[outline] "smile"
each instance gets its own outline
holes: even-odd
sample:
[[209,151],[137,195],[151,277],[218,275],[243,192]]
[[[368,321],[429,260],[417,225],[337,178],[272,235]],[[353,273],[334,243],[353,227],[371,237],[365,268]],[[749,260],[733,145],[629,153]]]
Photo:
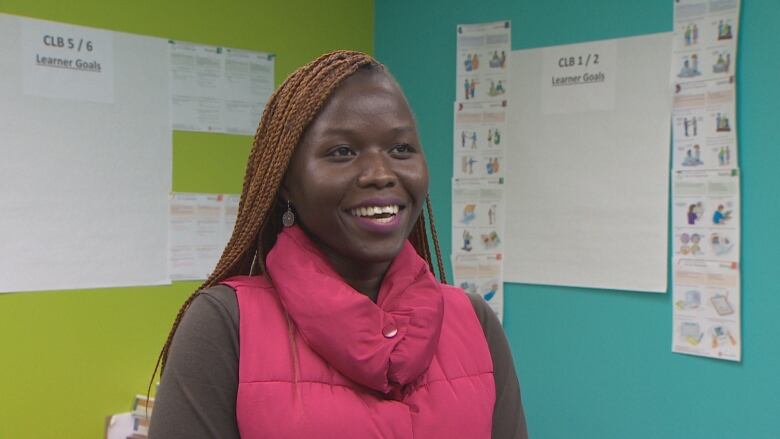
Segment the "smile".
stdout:
[[400,205],[387,205],[385,206],[370,206],[358,207],[350,209],[350,214],[357,217],[364,218],[380,224],[386,224],[391,222],[398,213],[400,209]]

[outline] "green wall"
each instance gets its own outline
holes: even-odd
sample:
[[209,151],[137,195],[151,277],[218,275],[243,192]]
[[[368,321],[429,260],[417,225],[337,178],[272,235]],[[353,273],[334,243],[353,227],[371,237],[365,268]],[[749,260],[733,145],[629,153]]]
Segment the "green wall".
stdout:
[[[743,0],[738,62],[738,128],[742,176],[743,362],[739,364],[671,353],[671,296],[535,285],[506,284],[505,323],[519,373],[531,437],[538,439],[573,438],[624,439],[693,438],[766,439],[780,437],[780,299],[776,274],[777,250],[780,245],[780,205],[776,191],[780,154],[776,129],[780,106],[780,57],[777,24],[780,20],[780,3],[776,0]],[[405,90],[418,117],[431,168],[432,194],[445,254],[450,254],[450,196],[452,124],[452,103],[455,98],[455,24],[512,19],[513,50],[668,31],[672,29],[673,0],[601,0],[579,1],[498,0],[482,2],[459,0],[376,0],[376,56],[390,66]]]
[[[104,416],[129,410],[135,393],[144,393],[159,352],[179,305],[199,284],[193,282],[177,282],[173,286],[48,292],[0,295],[0,439],[102,438]],[[276,53],[276,84],[280,83],[293,69],[326,51],[343,48],[373,52],[373,2],[368,0],[330,0],[326,2],[294,0],[153,1],[89,0],[66,2],[55,0],[0,0],[0,12],[133,33]],[[173,191],[239,193],[251,138],[245,136],[176,132],[174,136]],[[40,276],[46,276],[46,267],[41,267]]]

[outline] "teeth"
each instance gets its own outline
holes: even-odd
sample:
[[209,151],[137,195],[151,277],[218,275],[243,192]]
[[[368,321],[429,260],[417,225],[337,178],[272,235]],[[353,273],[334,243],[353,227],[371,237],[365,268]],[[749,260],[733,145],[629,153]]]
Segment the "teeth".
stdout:
[[[381,214],[389,214],[394,215],[398,213],[401,208],[397,205],[388,205],[386,206],[376,206],[360,207],[351,209],[350,213],[355,216],[365,217],[369,216],[373,216]],[[382,219],[375,219],[381,222],[388,222],[383,220],[388,220],[391,218],[386,218]]]

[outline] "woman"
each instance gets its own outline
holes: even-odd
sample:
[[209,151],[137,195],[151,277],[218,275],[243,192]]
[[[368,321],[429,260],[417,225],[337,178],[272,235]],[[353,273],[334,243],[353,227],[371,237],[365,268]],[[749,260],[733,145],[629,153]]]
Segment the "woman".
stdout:
[[[428,173],[412,113],[398,85],[379,63],[363,53],[341,51],[325,55],[294,72],[271,98],[260,123],[250,155],[234,233],[212,275],[182,307],[161,355],[163,373],[150,430],[150,438],[438,438],[519,438],[527,435],[512,359],[499,323],[484,302],[435,280],[422,208],[427,199]],[[444,273],[432,218],[431,222],[440,275]]]

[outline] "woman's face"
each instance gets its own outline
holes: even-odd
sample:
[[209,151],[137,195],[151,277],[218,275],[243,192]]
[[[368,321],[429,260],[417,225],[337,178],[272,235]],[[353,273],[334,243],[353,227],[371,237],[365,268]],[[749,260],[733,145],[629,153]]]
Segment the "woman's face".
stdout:
[[421,211],[428,189],[428,171],[412,114],[400,89],[384,72],[360,71],[342,82],[307,128],[293,156],[285,178],[282,193],[294,206],[297,221],[331,259],[356,264],[389,262],[399,253]]

